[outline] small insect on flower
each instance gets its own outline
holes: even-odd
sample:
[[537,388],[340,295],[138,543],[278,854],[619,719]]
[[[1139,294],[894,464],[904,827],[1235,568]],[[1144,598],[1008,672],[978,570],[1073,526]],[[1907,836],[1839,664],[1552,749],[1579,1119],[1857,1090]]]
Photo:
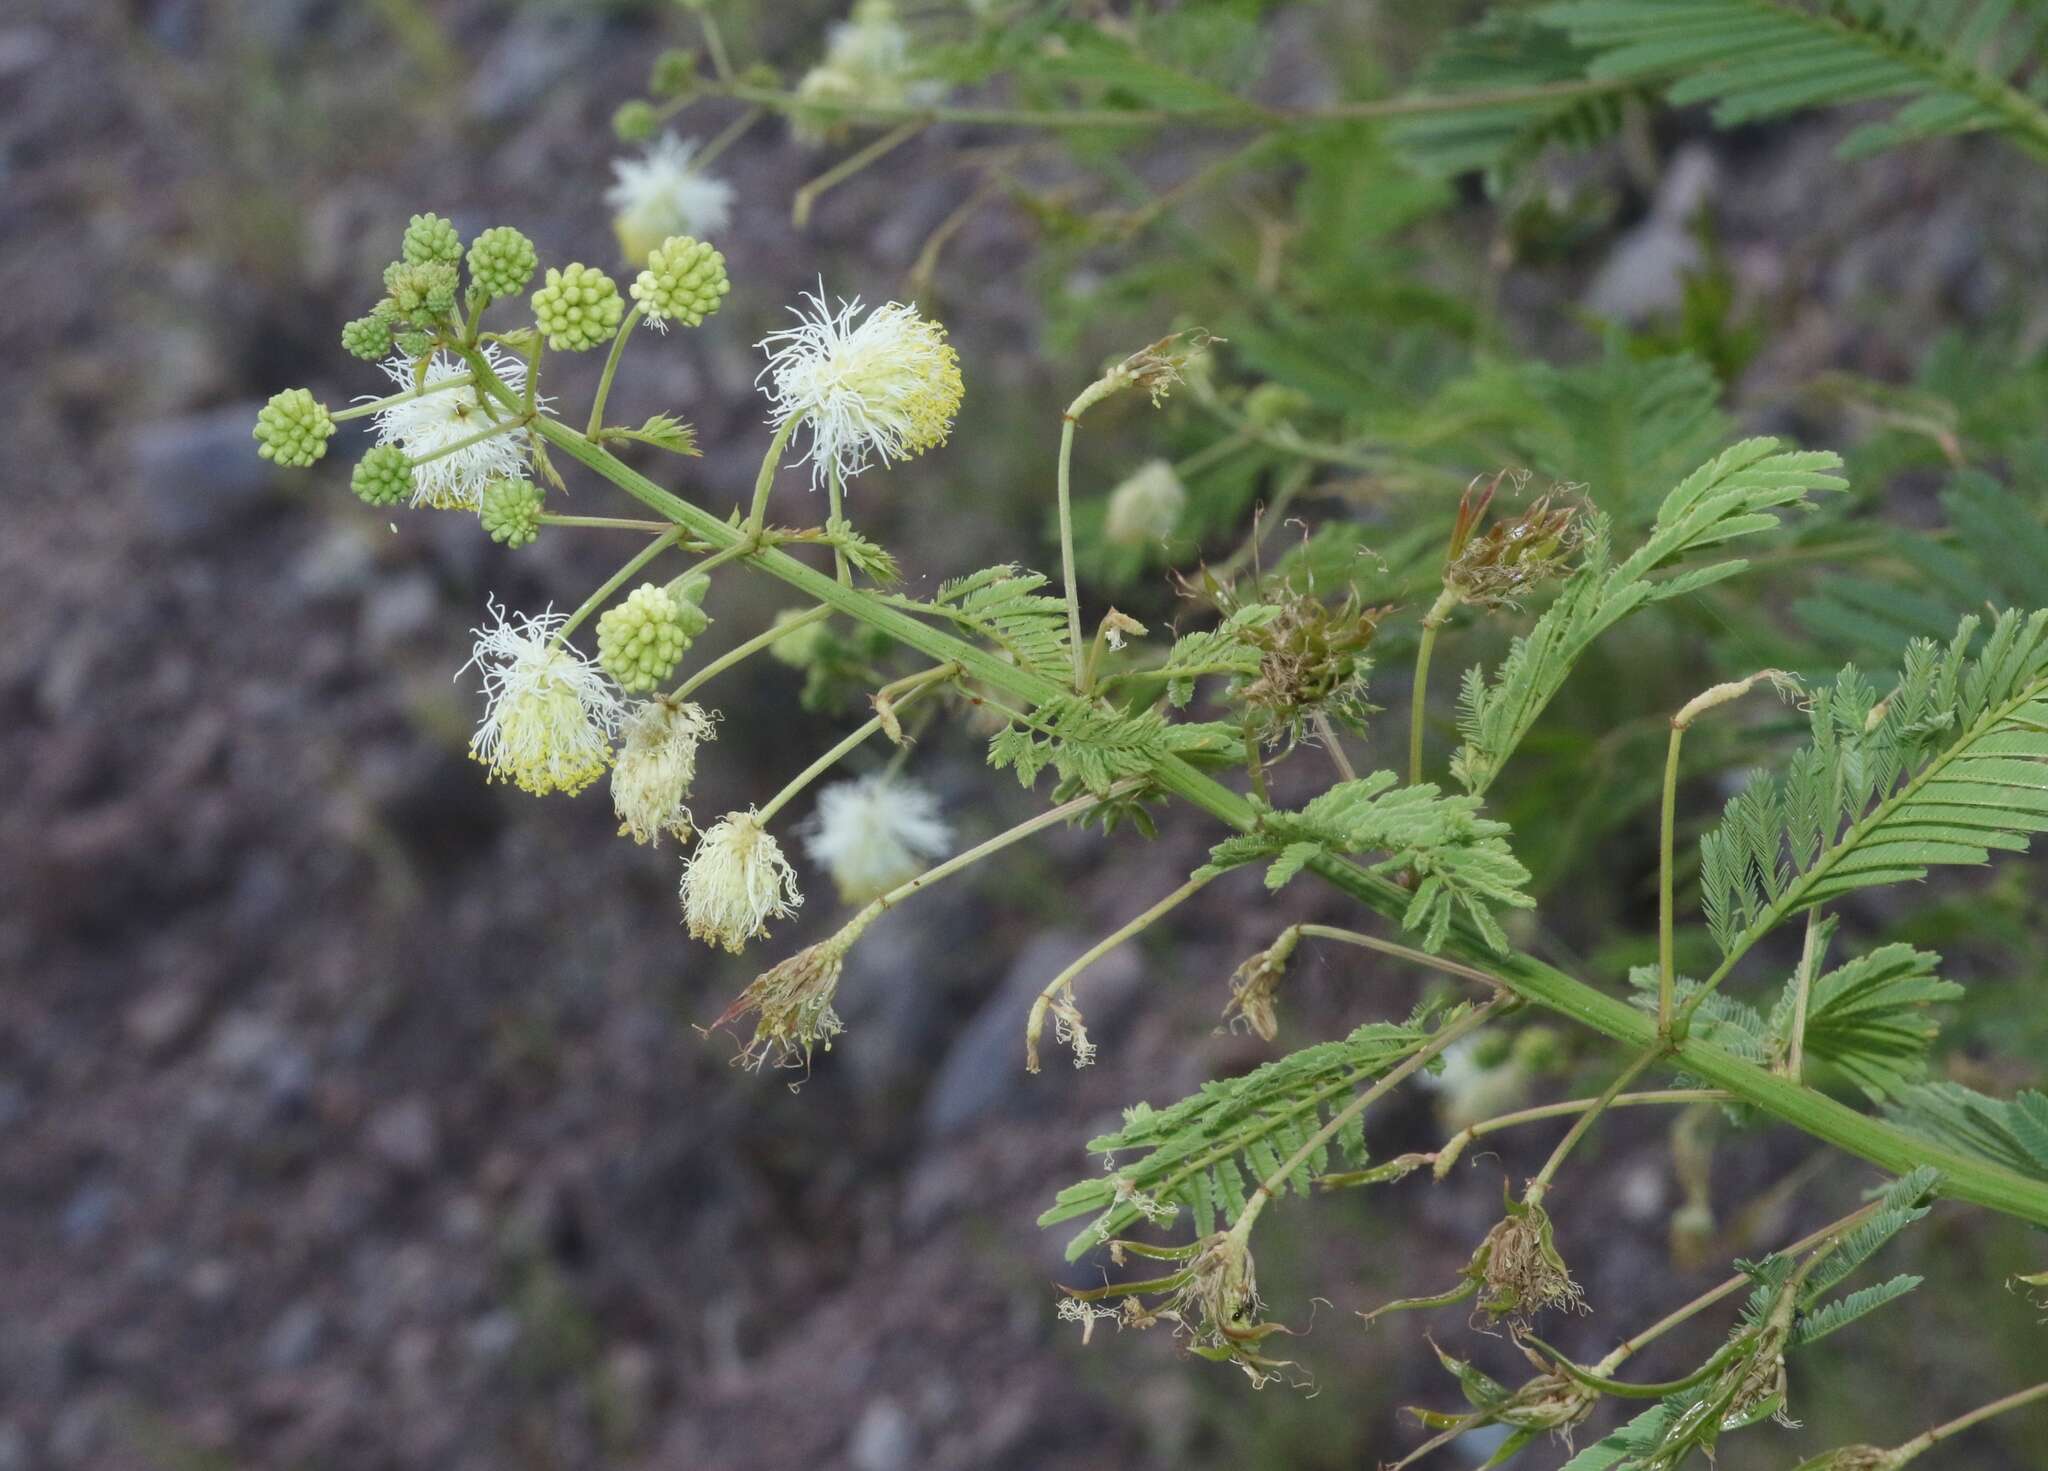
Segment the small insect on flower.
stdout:
[[799,325],[771,335],[758,344],[770,359],[756,382],[767,379],[775,426],[797,420],[811,433],[806,459],[812,466],[814,490],[834,468],[848,480],[865,469],[871,454],[883,462],[908,459],[946,441],[964,392],[956,351],[945,341],[945,328],[921,316],[914,306],[890,302],[855,324],[863,309],[859,299],[841,301],[836,312],[828,306],[821,284],[818,294],[805,293],[810,309],[792,308]]
[[733,185],[704,172],[693,164],[698,146],[696,140],[682,140],[670,131],[653,141],[639,157],[614,160],[612,169],[616,180],[604,198],[614,213],[614,226],[624,256],[635,265],[645,265],[651,252],[670,236],[704,237],[721,233],[730,222]]
[[703,833],[685,864],[680,891],[690,936],[739,954],[750,940],[767,934],[767,919],[790,917],[803,901],[793,869],[756,814],[751,811],[727,815]]
[[687,843],[694,825],[685,801],[693,784],[699,744],[715,736],[714,716],[696,704],[657,698],[640,703],[625,717],[623,741],[613,768],[611,784],[615,810],[621,821],[620,833],[644,845],[657,846],[663,832]]
[[835,784],[820,791],[815,817],[805,840],[809,856],[829,871],[845,903],[857,905],[868,903],[921,873],[951,845],[951,830],[939,815],[939,800],[927,789],[883,772]]
[[[377,411],[374,421],[379,443],[399,447],[412,461],[412,507],[480,509],[485,487],[493,481],[522,475],[530,445],[525,427],[498,427],[498,433],[485,434],[504,421],[485,408],[474,384],[415,394],[414,365],[401,356],[384,363],[385,372],[409,395]],[[505,387],[518,392],[525,384],[526,363],[491,343],[480,350]],[[417,386],[428,390],[466,372],[466,367],[445,353],[435,352]]]
[[486,714],[471,742],[471,756],[489,768],[492,778],[508,780],[535,796],[559,790],[573,795],[606,771],[622,712],[621,700],[597,666],[568,644],[554,641],[567,617],[549,611],[537,616],[507,614],[503,605],[486,602],[493,624],[473,631],[477,639],[472,660],[464,668],[476,667],[482,674],[487,703]]

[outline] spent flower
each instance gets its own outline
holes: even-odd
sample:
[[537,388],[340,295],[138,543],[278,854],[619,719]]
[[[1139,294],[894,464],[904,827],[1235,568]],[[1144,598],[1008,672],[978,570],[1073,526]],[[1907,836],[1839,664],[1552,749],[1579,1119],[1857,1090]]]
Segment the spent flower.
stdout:
[[819,793],[814,821],[806,837],[806,852],[830,873],[844,902],[864,905],[917,876],[951,846],[951,830],[939,815],[939,799],[925,787],[884,772],[828,785]]
[[733,186],[694,165],[697,141],[679,139],[672,131],[653,141],[640,156],[615,160],[611,166],[616,180],[604,198],[614,213],[614,226],[624,257],[635,265],[646,263],[650,255],[668,236],[702,237],[721,233],[730,222]]
[[821,285],[818,294],[805,293],[810,309],[792,308],[799,324],[770,335],[759,344],[770,360],[759,377],[773,406],[772,422],[779,426],[795,420],[810,432],[806,460],[811,464],[814,489],[835,469],[846,480],[865,470],[871,455],[884,463],[911,458],[946,441],[964,392],[956,351],[945,341],[945,328],[921,316],[915,307],[891,301],[856,323],[863,310],[860,300],[842,301],[836,311],[828,307]]
[[752,981],[714,1022],[712,1028],[730,1026],[750,1015],[756,1017],[754,1033],[734,1061],[755,1070],[772,1060],[777,1067],[808,1067],[817,1047],[828,1051],[844,1026],[832,1005],[852,935],[844,931],[828,940],[809,947],[780,962]]
[[704,832],[684,866],[680,892],[690,936],[739,954],[751,939],[766,935],[769,918],[789,918],[803,901],[793,869],[754,811],[730,813]]
[[567,617],[550,611],[534,616],[507,613],[502,604],[486,603],[493,622],[474,631],[477,640],[470,665],[481,671],[487,702],[486,713],[470,744],[472,757],[487,767],[493,779],[504,779],[537,796],[559,790],[573,795],[605,772],[612,758],[611,744],[622,713],[621,701],[598,667],[570,645],[555,639]]
[[714,716],[696,704],[662,697],[639,703],[625,718],[622,742],[613,767],[611,785],[615,812],[621,821],[620,834],[644,845],[657,846],[664,832],[686,843],[693,829],[693,817],[685,804],[693,784],[699,745],[715,736]]
[[[379,443],[399,447],[413,462],[413,506],[418,507],[479,509],[486,486],[521,474],[530,444],[525,427],[506,425],[486,408],[474,383],[432,392],[411,392],[377,411],[374,421]],[[487,363],[507,388],[517,391],[525,384],[526,363],[491,343],[480,349]],[[418,388],[431,389],[469,371],[466,366],[446,353],[435,352],[418,381]],[[401,357],[385,363],[385,370],[402,391],[415,389],[414,365]],[[485,436],[496,425],[499,431]]]

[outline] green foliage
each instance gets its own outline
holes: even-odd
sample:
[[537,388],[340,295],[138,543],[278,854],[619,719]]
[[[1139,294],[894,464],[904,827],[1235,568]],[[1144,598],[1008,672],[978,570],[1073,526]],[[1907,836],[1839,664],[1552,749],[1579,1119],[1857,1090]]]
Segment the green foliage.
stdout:
[[1782,451],[1774,438],[1743,440],[1700,468],[1666,497],[1647,540],[1624,562],[1613,564],[1609,526],[1604,517],[1591,517],[1580,567],[1530,633],[1517,639],[1491,679],[1480,667],[1468,670],[1461,692],[1459,726],[1465,742],[1451,763],[1454,776],[1475,796],[1487,790],[1588,647],[1614,624],[1638,609],[1707,587],[1744,569],[1741,559],[1717,562],[1658,579],[1651,574],[1680,556],[1777,526],[1776,509],[1804,505],[1809,491],[1841,488],[1843,482],[1830,472],[1841,462],[1831,453]]
[[1370,866],[1374,873],[1413,873],[1417,883],[1402,924],[1421,933],[1425,947],[1441,948],[1455,919],[1463,914],[1495,950],[1506,953],[1509,941],[1492,911],[1496,907],[1531,908],[1535,902],[1522,890],[1530,876],[1508,847],[1506,824],[1480,817],[1477,797],[1441,795],[1435,785],[1399,786],[1395,773],[1384,771],[1334,786],[1297,812],[1269,812],[1255,831],[1229,838],[1215,846],[1204,872],[1219,872],[1271,857],[1266,887],[1279,889],[1316,858],[1382,851],[1387,856]]
[[672,415],[657,414],[650,417],[637,429],[610,427],[601,429],[597,437],[601,440],[614,440],[644,443],[680,456],[693,457],[701,454],[696,443],[696,432],[693,427]]
[[1852,666],[1812,699],[1810,744],[1792,759],[1783,782],[1762,774],[1729,803],[1721,825],[1701,840],[1702,897],[1708,923],[1729,964],[1788,915],[1866,887],[1920,879],[1935,865],[1981,864],[1993,850],[2024,851],[2028,836],[2048,824],[2048,707],[2048,610],[2025,617],[2011,611],[1998,615],[1977,656],[1970,655],[1979,620],[1966,617],[1945,650],[1923,639],[1909,646],[1897,685],[1880,703]]
[[2010,1101],[1995,1099],[1953,1082],[1932,1082],[1909,1089],[1886,1109],[1890,1117],[1911,1131],[1965,1153],[1994,1162],[2032,1178],[2048,1180],[2048,1094],[2025,1090]]
[[[1274,1176],[1326,1121],[1326,1111],[1362,1082],[1386,1072],[1427,1044],[1433,1034],[1421,1013],[1404,1024],[1367,1023],[1340,1040],[1316,1044],[1263,1065],[1242,1077],[1208,1082],[1197,1093],[1161,1110],[1142,1103],[1126,1110],[1123,1128],[1090,1141],[1087,1148],[1109,1160],[1111,1173],[1066,1187],[1038,1220],[1043,1227],[1092,1213],[1095,1219],[1067,1243],[1066,1256],[1072,1261],[1144,1219],[1184,1206],[1192,1213],[1198,1236],[1238,1217],[1252,1189]],[[1303,1194],[1340,1156],[1363,1166],[1367,1157],[1361,1117],[1337,1131],[1333,1148],[1320,1149],[1278,1186]],[[1439,1026],[1464,1014],[1461,1008],[1442,1017]]]
[[1046,700],[1020,721],[1007,725],[989,744],[989,763],[997,769],[1013,769],[1022,785],[1030,788],[1047,765],[1055,769],[1064,793],[1078,788],[1101,796],[1121,781],[1149,779],[1161,762],[1172,756],[1207,756],[1244,749],[1236,727],[1206,723],[1169,723],[1159,711],[1119,712],[1091,699],[1068,695]]
[[[1939,1028],[1925,1014],[1927,1006],[1961,997],[1964,988],[1935,975],[1941,957],[1902,943],[1878,948],[1818,977],[1811,985],[1803,1043],[1804,1056],[1838,1070],[1875,1102],[1898,1094],[1924,1077],[1926,1057]],[[1782,1055],[1791,1037],[1795,980],[1790,982],[1770,1021],[1775,1053]]]
[[1071,655],[1064,600],[1041,592],[1049,580],[1043,575],[1008,563],[944,582],[929,603],[905,598],[891,598],[895,606],[946,618],[970,636],[985,641],[1021,668],[1058,679],[1071,676]]

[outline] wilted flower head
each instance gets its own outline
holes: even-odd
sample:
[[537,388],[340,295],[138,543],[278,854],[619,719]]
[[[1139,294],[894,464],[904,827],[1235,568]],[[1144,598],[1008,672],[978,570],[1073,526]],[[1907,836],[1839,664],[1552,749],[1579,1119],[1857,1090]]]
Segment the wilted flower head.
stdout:
[[1198,579],[1182,579],[1183,592],[1208,599],[1226,618],[1236,618],[1235,638],[1259,654],[1257,674],[1239,678],[1230,695],[1250,715],[1261,741],[1276,745],[1298,741],[1315,716],[1322,715],[1342,725],[1360,726],[1372,708],[1367,699],[1370,645],[1388,607],[1367,607],[1351,588],[1340,601],[1327,601],[1306,579],[1296,576],[1267,578],[1247,596],[1205,571]]
[[1110,493],[1104,533],[1113,544],[1134,547],[1153,545],[1174,534],[1186,505],[1188,493],[1170,463],[1157,458],[1139,467]]
[[620,834],[630,836],[638,843],[657,846],[664,831],[687,843],[694,823],[685,802],[694,779],[698,745],[715,734],[712,715],[694,703],[679,702],[663,697],[642,702],[626,717],[623,741],[613,768],[611,784],[615,810],[621,821]]
[[1116,387],[1136,387],[1148,393],[1154,406],[1161,404],[1172,388],[1182,383],[1189,368],[1203,356],[1211,344],[1220,340],[1203,328],[1192,328],[1171,334],[1126,357],[1110,373]]
[[1264,1041],[1271,1042],[1277,1037],[1276,995],[1279,983],[1284,979],[1290,959],[1300,940],[1300,926],[1291,925],[1278,936],[1272,945],[1243,962],[1231,976],[1232,995],[1222,1014],[1225,1026],[1234,1029],[1240,1021]]
[[836,312],[828,307],[821,285],[819,294],[805,293],[811,309],[792,308],[799,325],[768,336],[759,345],[770,358],[759,379],[766,379],[776,425],[798,419],[811,435],[806,459],[812,465],[813,487],[823,483],[833,465],[848,480],[866,467],[870,453],[884,463],[909,458],[945,442],[964,393],[956,351],[946,343],[944,327],[921,316],[914,306],[891,302],[871,312],[856,326],[862,303],[842,299]]
[[614,225],[624,256],[635,265],[644,265],[652,251],[670,236],[706,237],[723,232],[730,220],[733,185],[694,167],[697,140],[682,140],[669,131],[650,143],[640,156],[616,159],[612,165],[615,182],[604,196],[614,213]]
[[514,614],[509,620],[503,605],[486,603],[494,623],[475,632],[477,641],[470,665],[481,670],[487,701],[486,714],[470,744],[472,757],[488,767],[492,778],[509,780],[535,796],[558,790],[574,794],[602,774],[611,760],[611,745],[622,711],[620,699],[600,670],[574,648],[553,638],[567,618],[549,611],[537,616]]
[[753,811],[729,814],[703,833],[684,867],[680,891],[690,935],[738,954],[750,940],[765,934],[768,918],[788,918],[803,901],[794,872],[778,845]]
[[[517,427],[448,453],[442,452],[491,428],[498,421],[484,408],[477,385],[470,384],[397,401],[376,412],[374,421],[379,443],[397,446],[416,463],[412,469],[413,507],[479,509],[485,487],[496,480],[521,476],[528,451],[528,431]],[[491,343],[479,349],[505,386],[517,392],[525,383],[526,363]],[[466,365],[439,351],[428,363],[419,387],[430,388],[468,371]],[[403,391],[416,387],[414,364],[400,356],[383,364],[386,372]]]
[[884,772],[826,786],[819,794],[814,824],[805,841],[809,856],[828,870],[845,902],[857,905],[869,902],[913,878],[947,850],[952,839],[949,827],[939,816],[939,799],[924,787]]
[[1485,608],[1509,604],[1542,581],[1561,572],[1578,543],[1578,506],[1548,493],[1536,499],[1515,519],[1496,521],[1481,534],[1475,534],[1507,472],[1502,471],[1482,489],[1475,478],[1462,497],[1444,572],[1444,583],[1461,601]]
[[1506,1217],[1492,1229],[1475,1255],[1470,1269],[1480,1275],[1479,1307],[1495,1319],[1506,1318],[1517,1324],[1525,1323],[1542,1309],[1557,1306],[1585,1312],[1584,1295],[1554,1245],[1552,1222],[1542,1207],[1510,1200]]
[[730,1026],[750,1014],[757,1018],[754,1033],[735,1061],[755,1070],[772,1059],[776,1066],[808,1067],[814,1051],[821,1045],[826,1051],[844,1027],[832,1004],[851,937],[843,933],[783,960],[749,984],[711,1027]]

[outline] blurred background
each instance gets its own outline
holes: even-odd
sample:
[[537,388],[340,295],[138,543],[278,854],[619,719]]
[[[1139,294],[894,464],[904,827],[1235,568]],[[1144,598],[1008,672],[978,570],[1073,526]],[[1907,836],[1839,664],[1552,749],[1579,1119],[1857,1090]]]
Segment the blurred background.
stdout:
[[[1217,834],[1187,813],[1162,813],[1158,840],[1061,830],[888,917],[856,952],[840,996],[849,1031],[803,1086],[730,1068],[731,1039],[699,1032],[759,967],[688,944],[675,906],[676,855],[619,842],[603,791],[539,802],[486,783],[464,752],[478,696],[455,679],[486,598],[571,607],[629,551],[590,531],[506,553],[460,514],[374,512],[346,493],[357,424],[312,473],[273,472],[249,439],[262,400],[296,383],[336,406],[382,381],[338,348],[414,211],[526,230],[547,261],[622,267],[606,204],[617,107],[645,95],[656,54],[702,40],[679,6],[426,0],[31,0],[0,15],[0,577],[0,763],[0,1471],[52,1468],[1341,1468],[1396,1458],[1422,1438],[1399,1406],[1458,1404],[1422,1330],[1512,1381],[1518,1357],[1450,1312],[1362,1329],[1353,1310],[1447,1284],[1556,1131],[1520,1130],[1452,1175],[1278,1208],[1260,1234],[1261,1287],[1320,1393],[1248,1386],[1157,1333],[1080,1337],[1052,1317],[1066,1234],[1032,1222],[1130,1102],[1165,1103],[1274,1051],[1215,1029],[1231,969],[1292,919],[1351,919],[1332,895],[1236,875],[1084,982],[1098,1065],[1022,1070],[1027,999],[1072,956],[1178,884]],[[1227,337],[1206,393],[1098,409],[1076,460],[1084,523],[1143,459],[1200,457],[1174,559],[1228,558],[1279,496],[1317,532],[1271,516],[1263,557],[1319,557],[1373,600],[1409,605],[1469,476],[1515,464],[1623,514],[1740,432],[1774,431],[1849,453],[1857,487],[1764,576],[1661,617],[1590,662],[1530,746],[1529,797],[1584,792],[1569,822],[1516,832],[1545,904],[1525,943],[1602,983],[1649,956],[1656,831],[1648,807],[1664,712],[1726,670],[1890,661],[1903,634],[2048,582],[2023,538],[1966,535],[1973,492],[2038,525],[2048,454],[2048,171],[1999,138],[1943,139],[1843,163],[1853,110],[1720,130],[1701,114],[1627,103],[1587,148],[1489,172],[1352,127],[1241,154],[1248,135],[1173,126],[1100,135],[946,123],[913,136],[791,218],[795,192],[883,130],[803,142],[767,116],[724,152],[732,297],[703,329],[635,343],[613,399],[619,420],[673,410],[698,425],[704,458],[641,464],[721,512],[748,487],[766,439],[753,345],[806,287],[878,301],[915,293],[961,349],[967,405],[947,449],[852,487],[857,524],[900,554],[911,590],[1010,557],[1047,567],[1057,411],[1105,360],[1196,321]],[[1552,1199],[1594,1315],[1552,1324],[1554,1342],[1589,1359],[1752,1256],[1842,1212],[1873,1175],[1790,1134],[1634,1114],[1604,1123]],[[1792,1408],[1807,1427],[1729,1437],[1721,1465],[1775,1468],[1847,1439],[1890,1443],[2039,1374],[2040,1311],[2003,1283],[2048,1264],[2039,1234],[1945,1207],[1887,1258],[1931,1285],[1796,1362]],[[1401,0],[1022,8],[994,33],[1043,54],[1056,20],[1276,107],[1397,93],[1467,8]],[[1973,995],[1947,1018],[1942,1069],[1996,1092],[2042,1079],[2040,866],[2024,860],[1848,917],[1858,936],[1938,942]],[[699,813],[757,803],[849,725],[784,666],[755,659],[715,687],[725,723],[697,781]],[[1602,1051],[1569,1035],[1560,1055],[1405,1092],[1371,1125],[1377,1154],[1432,1147],[1468,1116],[1599,1086]],[[1406,1013],[1426,979],[1356,953],[1306,955],[1286,991],[1281,1047]],[[1036,810],[967,733],[934,730],[913,759],[966,843]],[[842,11],[785,0],[715,10],[734,56],[801,76]],[[1097,546],[1092,594],[1161,627],[1187,612],[1153,553]],[[950,82],[981,94],[969,6],[907,10]],[[1987,1426],[1941,1465],[2048,1466],[2040,1413]],[[1703,737],[1697,818],[1785,723]],[[1947,584],[1904,555],[1850,578],[1826,545],[1891,548],[1896,527],[1963,559]],[[783,604],[767,584],[720,588],[710,651],[758,630]],[[1373,752],[1393,752],[1405,727],[1403,633],[1389,628]],[[1726,1328],[1713,1314],[1634,1366],[1654,1379],[1694,1365]],[[779,957],[837,922],[821,875],[802,919],[763,949]],[[1440,669],[1499,654],[1513,616],[1447,642]],[[550,392],[583,404],[597,364],[550,358]],[[667,125],[706,138],[743,111],[712,98]],[[587,478],[560,509],[636,514]],[[1475,1436],[1435,1464],[1475,1466],[1492,1448]],[[785,475],[782,520],[816,513]]]

